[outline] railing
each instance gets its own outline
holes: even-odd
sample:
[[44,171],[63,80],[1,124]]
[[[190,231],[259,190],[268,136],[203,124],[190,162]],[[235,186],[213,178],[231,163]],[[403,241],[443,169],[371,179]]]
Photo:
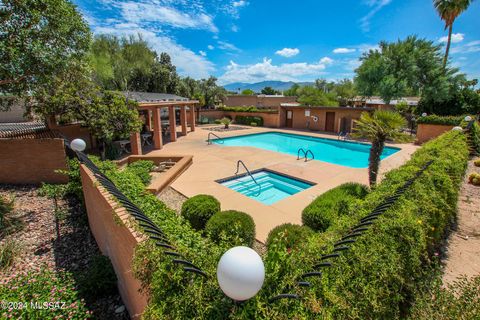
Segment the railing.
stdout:
[[212,142],[211,136],[213,136],[220,140],[222,144],[224,143],[224,139],[220,137],[214,133],[213,132],[209,132],[207,141],[208,145],[211,145],[212,144],[211,140]]
[[338,136],[338,140],[347,140],[349,137],[349,133],[347,132],[343,132],[343,131],[339,133]]
[[[303,148],[299,148],[297,152],[297,160],[303,159],[304,158],[306,163],[308,160],[308,154],[310,153],[312,157],[311,160],[314,160],[315,158],[315,157],[312,151],[309,148],[306,152]],[[300,158],[300,153],[302,152],[304,156],[305,157]]]
[[242,165],[247,173],[258,187],[259,187],[259,191],[258,192],[255,196],[257,196],[261,193],[262,189],[261,186],[256,180],[251,173],[242,160],[238,160],[237,163],[237,169],[235,173],[235,175],[237,175],[239,171],[240,167],[240,163]]

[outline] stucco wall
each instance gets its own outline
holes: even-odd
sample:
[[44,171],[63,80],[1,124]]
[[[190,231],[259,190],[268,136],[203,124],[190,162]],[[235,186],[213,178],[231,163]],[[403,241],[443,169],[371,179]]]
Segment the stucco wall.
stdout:
[[[326,120],[327,112],[335,112],[334,128],[334,132],[336,133],[340,132],[340,122],[343,117],[352,125],[352,121],[360,118],[361,114],[365,110],[347,109],[339,109],[335,108],[323,109],[317,109],[300,108],[296,109],[289,109],[293,111],[293,117],[292,124],[294,129],[308,129],[316,131],[326,131]],[[281,127],[285,126],[285,116],[282,116]],[[305,110],[310,110],[310,115],[309,117],[305,115]],[[313,119],[315,115],[318,119],[317,123]],[[288,108],[281,112],[285,113]]]
[[69,181],[66,175],[54,172],[59,169],[67,170],[65,149],[63,139],[0,139],[0,183],[17,184],[39,184],[43,182],[48,183],[65,183]]
[[446,125],[424,124],[418,124],[417,131],[417,138],[416,143],[418,144],[422,144],[430,140],[439,136],[445,132],[450,130],[454,127],[451,125]]
[[140,281],[135,278],[132,271],[132,260],[135,248],[139,242],[146,240],[145,236],[135,231],[133,227],[135,222],[128,212],[114,201],[112,196],[102,187],[97,183],[92,173],[82,164],[80,169],[84,196],[85,200],[90,228],[102,253],[110,258],[118,279],[118,288],[123,301],[132,319],[139,319],[145,308],[148,300],[146,296],[139,291],[141,287]]
[[255,116],[262,117],[264,121],[264,126],[267,127],[277,128],[280,127],[280,113],[262,112],[235,112],[231,111],[209,110],[202,110],[199,115],[206,117],[210,119],[220,119],[227,116],[233,119],[238,115],[243,116]]

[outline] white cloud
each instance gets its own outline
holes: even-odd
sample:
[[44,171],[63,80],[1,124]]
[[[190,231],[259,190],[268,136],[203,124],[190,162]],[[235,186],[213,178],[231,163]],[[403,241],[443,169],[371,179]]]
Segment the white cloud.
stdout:
[[337,48],[333,50],[333,53],[338,54],[344,54],[356,52],[356,49],[352,48]]
[[200,49],[199,54],[204,57],[207,56],[206,52],[201,50]]
[[236,25],[232,25],[231,30],[234,32],[238,32],[239,31],[239,27]]
[[455,54],[459,53],[464,54],[480,52],[480,40],[475,40],[460,46],[453,47],[450,52],[453,54]]
[[392,2],[392,0],[365,0],[364,3],[371,8],[369,12],[363,17],[360,20],[360,26],[363,31],[366,32],[370,31],[370,24],[371,20],[382,8],[386,6]]
[[279,50],[274,53],[276,54],[285,57],[292,57],[298,54],[299,54],[300,50],[297,48],[284,48],[281,50]]
[[325,57],[314,63],[308,63],[304,62],[298,63],[286,63],[278,65],[273,65],[271,59],[264,58],[262,62],[254,64],[248,64],[242,65],[238,64],[233,61],[227,66],[226,71],[219,79],[220,83],[241,82],[256,82],[266,80],[295,81],[299,81],[301,77],[310,76],[313,78],[325,73],[324,71],[329,64],[333,63],[332,59],[328,57]]
[[234,45],[225,41],[220,41],[220,39],[217,43],[219,48],[223,50],[239,52],[242,51]]
[[165,6],[154,2],[140,3],[130,1],[126,2],[121,2],[116,5],[121,8],[122,15],[128,22],[155,22],[165,26],[169,26],[179,28],[199,29],[208,30],[212,32],[218,32],[218,29],[213,22],[213,18],[209,15],[201,11],[183,12],[173,7]]
[[231,4],[235,7],[242,7],[247,5],[247,2],[243,0],[238,0],[240,1],[235,1]]
[[[458,43],[464,40],[464,34],[460,33],[455,33],[457,34],[452,34],[451,39],[451,43]],[[442,43],[447,43],[448,39],[448,36],[440,37],[438,41]]]
[[213,50],[214,48],[214,46],[213,45],[209,45],[206,47],[210,50]]

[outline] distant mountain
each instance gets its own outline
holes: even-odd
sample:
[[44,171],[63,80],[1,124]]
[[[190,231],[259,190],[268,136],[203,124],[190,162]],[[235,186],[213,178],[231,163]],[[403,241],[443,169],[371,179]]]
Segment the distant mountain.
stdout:
[[[244,83],[240,82],[232,83],[222,86],[228,91],[236,92],[241,91],[246,89],[250,89],[254,91],[260,93],[263,88],[267,87],[271,87],[276,90],[281,91],[286,90],[293,86],[296,82],[288,81],[290,82],[280,81],[261,81],[263,82],[251,83]],[[313,85],[315,82],[297,82],[297,84],[301,86]]]

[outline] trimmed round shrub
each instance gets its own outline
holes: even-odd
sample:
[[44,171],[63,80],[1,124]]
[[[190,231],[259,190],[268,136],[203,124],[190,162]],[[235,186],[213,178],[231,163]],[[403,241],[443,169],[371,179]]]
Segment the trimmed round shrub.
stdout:
[[203,230],[208,220],[214,215],[220,211],[220,203],[215,197],[208,195],[197,195],[188,199],[183,203],[181,211],[181,215],[189,222],[192,227],[197,230]]
[[212,216],[208,222],[205,229],[207,235],[214,241],[218,243],[221,241],[227,241],[232,243],[232,245],[244,245],[251,246],[255,238],[255,224],[251,216],[245,213],[233,210],[229,210],[227,211],[219,212]]
[[364,199],[368,192],[368,187],[358,183],[345,183],[324,193],[318,197],[302,211],[302,223],[314,230],[322,232],[328,229],[332,222],[341,216],[349,214],[352,204],[358,199]]
[[271,230],[268,235],[266,244],[268,248],[273,242],[278,241],[285,245],[286,248],[291,249],[297,247],[311,235],[314,233],[313,230],[308,227],[289,223],[287,223],[278,226]]
[[480,167],[480,159],[478,159],[474,161],[474,165],[478,167]]
[[470,174],[470,175],[468,179],[469,183],[470,183],[476,186],[480,186],[480,174],[478,173],[474,173]]

